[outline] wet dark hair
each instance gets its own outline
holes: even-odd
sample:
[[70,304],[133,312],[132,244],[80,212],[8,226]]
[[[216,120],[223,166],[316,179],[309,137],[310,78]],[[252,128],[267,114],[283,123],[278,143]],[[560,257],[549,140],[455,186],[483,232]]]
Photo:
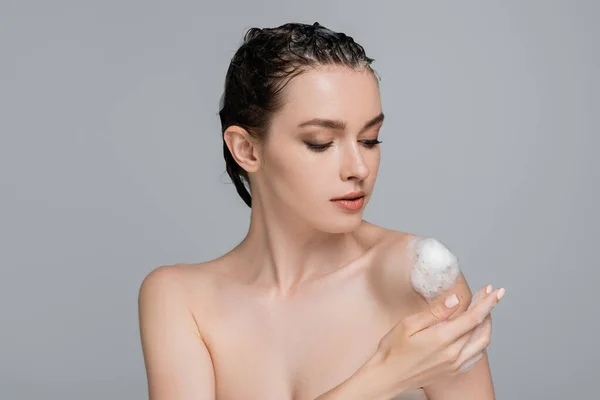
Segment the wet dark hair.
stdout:
[[225,142],[224,133],[228,127],[235,125],[245,129],[253,139],[264,140],[268,131],[271,118],[283,105],[283,90],[292,78],[302,73],[308,68],[327,65],[339,65],[356,69],[367,68],[377,75],[370,65],[375,60],[366,56],[364,48],[344,33],[332,31],[316,22],[313,24],[289,23],[273,28],[251,28],[245,33],[242,44],[233,56],[226,75],[224,92],[221,99],[219,115],[221,122],[223,138],[223,151],[226,164],[226,171],[234,184],[239,195],[248,206],[252,207],[252,198],[244,183],[245,181],[250,189],[250,182],[247,172],[237,164]]

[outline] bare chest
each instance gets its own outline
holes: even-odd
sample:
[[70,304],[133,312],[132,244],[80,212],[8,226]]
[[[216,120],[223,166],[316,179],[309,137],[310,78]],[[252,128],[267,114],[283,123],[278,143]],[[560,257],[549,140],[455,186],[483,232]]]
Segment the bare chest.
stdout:
[[379,339],[387,332],[384,319],[366,310],[337,309],[324,305],[312,312],[278,315],[274,312],[259,312],[246,308],[246,314],[233,316],[214,327],[209,344],[214,364],[219,398],[296,399],[312,399],[343,381],[358,369],[375,352]]
[[218,399],[236,399],[311,400],[347,379],[373,355],[381,338],[392,328],[394,321],[387,310],[382,307],[370,293],[367,286],[355,281],[336,292],[315,294],[295,301],[275,301],[245,297],[243,293],[222,291],[223,297],[214,303],[216,307],[205,335],[214,365]]

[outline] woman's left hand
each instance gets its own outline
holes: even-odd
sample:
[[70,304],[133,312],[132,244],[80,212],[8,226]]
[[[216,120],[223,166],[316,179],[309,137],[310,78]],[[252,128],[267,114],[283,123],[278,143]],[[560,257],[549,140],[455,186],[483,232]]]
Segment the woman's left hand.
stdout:
[[[487,336],[491,336],[491,314],[488,315],[473,333],[469,340],[464,346],[462,351],[468,351],[470,347],[474,345],[481,337]],[[483,357],[484,353],[483,351],[467,360],[460,366],[460,371],[465,372],[469,370]],[[469,309],[475,306],[487,293],[486,291],[488,286],[481,288],[481,289],[473,295],[471,302],[468,308]],[[491,293],[492,288],[490,284],[489,288]]]
[[[483,337],[491,335],[491,314],[489,314],[475,330],[463,348],[461,354],[468,351]],[[483,351],[461,363],[460,369],[463,373],[472,368],[484,355]],[[467,310],[468,310],[477,305],[488,292],[487,291],[488,286],[484,286],[473,295]],[[447,321],[443,321],[431,326],[431,327],[439,325],[449,322]],[[455,318],[458,314],[449,318],[449,320]],[[492,290],[491,285],[489,285],[491,291]]]

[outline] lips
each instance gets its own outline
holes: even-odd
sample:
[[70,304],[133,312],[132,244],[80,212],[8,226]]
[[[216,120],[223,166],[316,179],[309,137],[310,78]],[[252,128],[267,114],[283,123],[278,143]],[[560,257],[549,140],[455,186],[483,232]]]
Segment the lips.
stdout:
[[332,201],[347,200],[355,200],[357,199],[365,196],[365,193],[362,191],[358,191],[356,192],[352,192],[340,197],[334,198],[333,197]]
[[341,209],[351,212],[356,212],[361,211],[365,203],[365,196],[361,196],[353,200],[346,199],[332,200],[332,203]]

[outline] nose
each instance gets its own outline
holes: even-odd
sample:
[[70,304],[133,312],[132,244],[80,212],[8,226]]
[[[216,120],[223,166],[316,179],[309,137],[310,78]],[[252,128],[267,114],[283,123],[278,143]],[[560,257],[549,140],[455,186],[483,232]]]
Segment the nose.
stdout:
[[350,146],[350,150],[346,152],[343,156],[341,170],[341,180],[365,180],[368,176],[370,172],[358,144],[354,144],[356,145]]

